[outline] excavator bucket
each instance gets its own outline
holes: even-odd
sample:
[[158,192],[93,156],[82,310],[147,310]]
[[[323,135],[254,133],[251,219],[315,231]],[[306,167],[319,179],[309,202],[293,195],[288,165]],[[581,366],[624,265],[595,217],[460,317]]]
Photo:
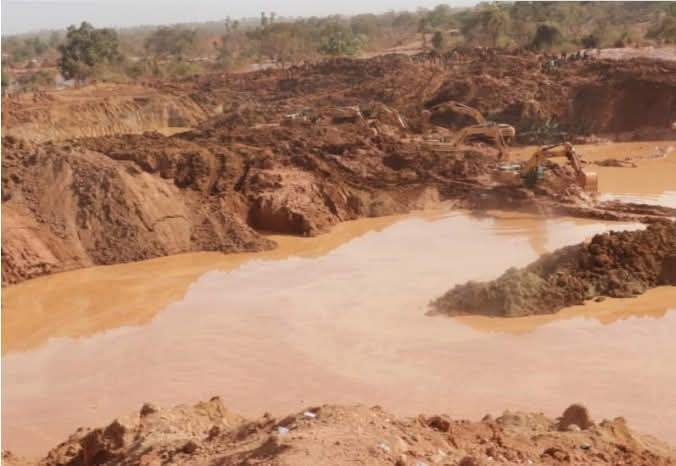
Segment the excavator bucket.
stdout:
[[593,172],[584,172],[579,179],[580,184],[585,192],[594,193],[598,193],[598,177],[597,173]]

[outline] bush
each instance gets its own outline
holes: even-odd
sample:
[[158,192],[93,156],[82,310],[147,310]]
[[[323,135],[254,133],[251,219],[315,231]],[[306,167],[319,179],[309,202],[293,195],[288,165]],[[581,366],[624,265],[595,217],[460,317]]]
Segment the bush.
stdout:
[[553,24],[545,23],[539,25],[536,30],[535,36],[532,41],[531,45],[538,50],[546,50],[550,49],[555,45],[561,44],[562,38],[562,34],[559,28]]
[[443,49],[445,44],[445,38],[442,32],[440,31],[436,31],[433,36],[432,39],[432,44],[434,48],[434,49],[439,50]]
[[64,78],[82,81],[92,76],[97,66],[119,62],[121,57],[118,51],[118,40],[117,33],[111,28],[97,29],[88,23],[84,21],[79,28],[72,26],[67,29],[66,42],[58,47],[61,56],[58,61],[58,66]]

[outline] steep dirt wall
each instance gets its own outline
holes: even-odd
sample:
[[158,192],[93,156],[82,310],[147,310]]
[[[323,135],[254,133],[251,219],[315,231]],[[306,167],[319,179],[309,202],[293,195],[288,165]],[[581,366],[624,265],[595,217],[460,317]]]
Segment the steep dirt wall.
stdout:
[[648,128],[657,128],[668,130],[676,119],[676,90],[673,85],[665,83],[630,79],[625,81],[610,84],[594,83],[584,86],[577,90],[572,102],[572,114],[576,118],[570,123],[580,133],[621,133],[641,130]]
[[[195,250],[240,251],[254,251],[272,247],[272,243],[250,229],[237,214],[238,204],[243,202],[240,196],[232,195],[227,198],[207,197],[192,189],[181,189],[171,177],[164,178],[144,172],[131,163],[119,162],[99,153],[82,148],[68,148],[60,146],[26,146],[9,138],[3,138],[3,166],[2,279],[4,284],[16,282],[44,274],[97,264],[119,263]],[[182,179],[191,185],[202,167],[209,173],[209,163],[216,164],[209,153],[202,153],[203,165],[177,160]],[[199,154],[199,148],[193,148],[194,154]]]

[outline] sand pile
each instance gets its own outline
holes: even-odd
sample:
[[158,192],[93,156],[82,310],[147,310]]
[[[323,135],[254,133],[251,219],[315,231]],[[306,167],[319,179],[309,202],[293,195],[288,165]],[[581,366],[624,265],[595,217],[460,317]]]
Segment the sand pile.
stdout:
[[676,250],[676,222],[660,222],[648,226],[644,231],[614,232],[594,236],[590,242],[563,248],[544,256],[523,269],[512,268],[492,282],[471,282],[457,286],[432,302],[433,313],[441,313],[451,315],[478,314],[492,316],[511,317],[552,313],[564,307],[583,303],[587,300],[599,297],[633,297],[661,284],[673,284],[670,269]]
[[456,420],[444,415],[403,418],[394,416],[377,407],[323,405],[279,418],[267,414],[257,420],[247,420],[228,411],[217,397],[207,402],[161,410],[149,404],[144,405],[138,414],[116,420],[104,428],[80,429],[38,463],[23,460],[3,451],[3,463],[14,465],[40,464],[45,466],[135,464],[206,464],[235,465],[252,464],[308,466],[345,464],[417,466],[439,464],[447,465],[532,464],[623,464],[668,465],[676,461],[676,450],[650,437],[641,435],[630,429],[622,418],[594,423],[584,407],[572,404],[558,421],[539,414],[508,412],[494,419],[490,415],[478,422]]

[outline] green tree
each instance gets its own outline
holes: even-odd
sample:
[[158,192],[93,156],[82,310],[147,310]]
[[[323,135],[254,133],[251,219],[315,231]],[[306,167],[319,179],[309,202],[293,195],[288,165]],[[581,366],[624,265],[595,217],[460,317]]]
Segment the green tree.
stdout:
[[491,45],[496,48],[502,39],[508,34],[510,23],[510,17],[507,9],[497,4],[482,4],[479,10],[469,10],[457,16],[461,24],[461,29],[463,34],[468,40]]
[[432,44],[435,50],[439,50],[443,49],[445,42],[445,38],[442,32],[440,31],[435,31],[432,38]]
[[358,54],[365,47],[367,40],[365,36],[353,34],[351,29],[341,24],[335,23],[330,23],[324,27],[321,33],[320,38],[319,52],[324,55],[339,56],[352,56]]
[[494,4],[489,7],[490,8],[485,9],[482,15],[482,21],[484,28],[488,33],[493,47],[498,47],[500,37],[507,33],[509,26],[510,18],[506,11],[498,5]]
[[154,32],[145,40],[144,47],[147,52],[159,58],[173,57],[180,61],[186,52],[192,48],[195,42],[197,31],[183,28],[179,26],[161,27]]
[[82,81],[90,77],[94,72],[96,67],[100,65],[116,63],[122,58],[118,50],[118,38],[116,32],[112,29],[106,28],[98,29],[86,22],[82,22],[79,28],[73,25],[68,28],[65,42],[58,47],[60,54],[58,66],[64,78]]
[[541,50],[547,50],[560,43],[562,39],[562,35],[560,29],[556,25],[549,23],[539,24],[536,30],[535,36],[530,44],[536,49]]

